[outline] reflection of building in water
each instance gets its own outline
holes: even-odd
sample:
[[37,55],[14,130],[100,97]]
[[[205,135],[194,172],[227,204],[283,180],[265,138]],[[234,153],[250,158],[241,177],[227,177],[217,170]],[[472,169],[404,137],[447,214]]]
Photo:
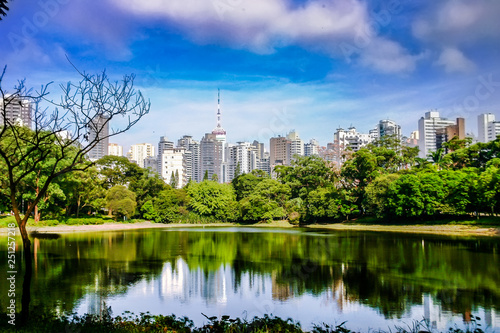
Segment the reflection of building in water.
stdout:
[[[424,294],[423,297],[424,319],[428,321],[430,325],[430,328],[441,331],[446,331],[453,320],[453,312],[443,311],[441,306],[439,304],[435,304],[432,298],[429,294]],[[473,310],[467,310],[462,313],[462,319],[464,323],[471,323],[471,319],[472,315],[477,316],[482,319],[477,322],[482,324],[483,327],[496,328],[500,327],[500,313],[492,309],[485,310],[475,309]]]
[[105,293],[102,289],[102,282],[100,278],[99,274],[96,274],[94,278],[94,286],[89,286],[92,292],[87,292],[87,295],[86,295],[88,307],[87,313],[89,314],[96,315],[100,317],[105,314],[107,310]]
[[485,310],[484,320],[487,327],[496,328],[500,327],[500,313],[496,311],[493,309],[487,309],[489,310]]
[[228,267],[221,267],[215,271],[205,273],[199,268],[190,270],[186,262],[182,259],[178,259],[173,266],[171,263],[166,263],[163,268],[161,275],[158,281],[159,286],[158,290],[160,299],[173,298],[178,299],[183,302],[187,302],[191,298],[198,296],[202,297],[207,303],[223,303],[227,302],[227,284],[228,276],[233,281],[232,273]]
[[272,276],[272,296],[273,300],[287,301],[288,300],[294,296],[294,294],[291,286],[287,283],[280,283],[276,281],[277,274],[276,271],[273,271]]

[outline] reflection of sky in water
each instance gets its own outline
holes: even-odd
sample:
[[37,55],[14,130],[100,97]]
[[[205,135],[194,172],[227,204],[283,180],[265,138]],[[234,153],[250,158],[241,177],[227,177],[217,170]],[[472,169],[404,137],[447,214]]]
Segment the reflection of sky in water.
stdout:
[[[217,270],[205,274],[200,268],[190,270],[184,259],[178,259],[175,263],[175,268],[169,263],[164,264],[160,277],[141,280],[129,288],[127,292],[118,296],[100,297],[90,291],[75,310],[78,314],[99,312],[104,303],[111,307],[115,316],[127,311],[137,314],[148,311],[153,314],[174,314],[179,317],[188,316],[198,326],[206,322],[203,315],[220,317],[224,315],[249,319],[266,314],[271,314],[283,318],[291,318],[300,322],[305,329],[311,329],[314,324],[339,324],[347,320],[346,327],[354,330],[387,329],[396,325],[407,327],[417,320],[428,319],[432,327],[444,332],[455,324],[461,326],[462,316],[443,311],[430,295],[423,295],[422,305],[409,306],[401,319],[387,320],[373,308],[348,299],[342,282],[336,283],[328,287],[326,291],[316,296],[308,293],[295,297],[292,289],[287,285],[277,283],[273,274],[261,274],[243,273],[237,285],[234,272],[230,267],[221,265]],[[474,309],[474,314],[482,318],[483,327],[500,327],[500,313],[493,310]]]

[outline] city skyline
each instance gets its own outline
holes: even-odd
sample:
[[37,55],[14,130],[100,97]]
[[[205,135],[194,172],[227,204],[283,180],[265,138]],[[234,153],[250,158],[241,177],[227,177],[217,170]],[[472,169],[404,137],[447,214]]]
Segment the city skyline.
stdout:
[[115,139],[126,147],[139,142],[153,142],[165,135],[174,140],[188,133],[198,140],[213,127],[217,101],[217,88],[221,89],[223,120],[228,142],[250,141],[268,142],[270,137],[297,129],[304,139],[314,138],[324,145],[331,141],[336,128],[354,126],[365,134],[382,119],[390,119],[401,125],[405,137],[418,128],[418,120],[426,111],[435,110],[448,119],[466,118],[466,132],[477,132],[477,115],[490,112],[500,118],[500,70],[498,64],[500,45],[500,3],[489,1],[416,1],[412,2],[344,0],[330,1],[290,0],[266,1],[262,0],[160,1],[149,2],[108,0],[89,6],[83,0],[43,0],[34,4],[21,0],[11,3],[9,13],[0,24],[0,59],[8,66],[3,85],[10,88],[20,79],[26,78],[28,86],[38,89],[40,85],[53,81],[51,97],[57,100],[57,84],[79,79],[68,59],[80,70],[93,73],[105,70],[115,80],[128,73],[136,73],[136,85],[152,102],[151,112],[131,131]]

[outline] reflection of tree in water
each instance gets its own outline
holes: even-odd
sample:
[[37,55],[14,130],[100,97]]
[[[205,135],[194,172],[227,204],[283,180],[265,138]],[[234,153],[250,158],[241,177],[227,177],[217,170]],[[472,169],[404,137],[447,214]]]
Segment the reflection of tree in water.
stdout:
[[[495,240],[457,240],[446,238],[357,233],[339,233],[329,237],[297,233],[257,232],[250,233],[198,231],[145,231],[102,234],[70,235],[55,240],[39,239],[32,290],[33,304],[63,311],[72,311],[75,305],[86,293],[99,292],[103,297],[126,292],[128,288],[142,279],[153,281],[159,277],[165,264],[170,262],[171,272],[176,271],[180,259],[187,264],[187,272],[199,272],[199,279],[211,278],[223,267],[230,267],[233,292],[237,292],[245,280],[255,281],[264,276],[271,279],[273,299],[282,301],[305,294],[322,295],[328,293],[330,302],[359,302],[377,309],[387,317],[401,317],[410,306],[422,304],[422,294],[431,295],[444,309],[463,314],[477,307],[498,308],[500,303],[500,271],[497,256],[499,245]],[[0,270],[6,271],[6,263],[0,260]]]

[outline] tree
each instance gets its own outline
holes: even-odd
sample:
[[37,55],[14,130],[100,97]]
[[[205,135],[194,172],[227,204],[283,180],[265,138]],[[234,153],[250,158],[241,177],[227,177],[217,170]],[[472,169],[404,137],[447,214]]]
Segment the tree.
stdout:
[[217,182],[219,181],[218,176],[216,173],[214,173],[211,178],[212,181]]
[[2,16],[6,16],[7,12],[9,9],[7,5],[8,0],[0,0],[0,20],[2,20]]
[[118,185],[111,188],[106,195],[107,208],[109,209],[109,215],[124,216],[129,218],[135,214],[135,210],[137,205],[135,193],[129,190],[123,185]]
[[249,196],[241,201],[242,210],[243,214],[242,218],[245,220],[256,221],[264,220],[271,221],[275,219],[283,219],[287,216],[286,209],[286,204],[290,197],[291,191],[289,186],[273,179],[267,178],[257,184]]
[[170,184],[169,184],[173,189],[177,188],[177,183],[176,178],[174,172],[175,171],[172,171],[171,175]]
[[[94,164],[85,158],[89,151],[105,139],[127,131],[149,112],[150,104],[133,86],[134,75],[125,76],[121,82],[112,82],[105,73],[94,75],[78,72],[81,78],[77,84],[69,82],[65,85],[61,85],[61,98],[57,102],[48,98],[48,85],[42,86],[39,92],[34,92],[26,87],[24,81],[20,81],[11,92],[1,86],[6,72],[6,66],[0,76],[0,115],[4,123],[0,128],[0,156],[6,172],[6,180],[2,185],[9,198],[22,239],[26,267],[25,284],[30,284],[32,267],[31,244],[26,228],[27,220],[40,202],[45,197],[50,186],[59,176],[79,170],[84,171]],[[20,208],[21,198],[20,191],[27,181],[43,170],[45,175],[38,185],[38,191],[32,202],[28,204],[25,216],[21,215]],[[32,106],[32,130],[21,126],[8,118],[7,111],[11,106],[28,103]],[[119,117],[127,119],[124,125],[109,132],[104,130],[111,121]],[[29,312],[29,296],[23,297],[22,307],[26,317]],[[51,160],[51,167],[44,170],[43,165],[47,159]],[[48,112],[50,106],[55,108],[52,112]],[[105,120],[97,122],[98,118]]]
[[227,221],[233,221],[238,219],[237,203],[234,191],[230,184],[223,184],[213,181],[204,181],[200,183],[194,183],[190,185],[187,191],[190,201],[189,205],[197,214],[205,216],[212,216],[220,220]]
[[253,171],[247,174],[240,175],[234,178],[231,183],[236,193],[237,200],[239,201],[246,197],[254,190],[255,186],[259,183],[264,179],[269,178],[269,175],[265,172],[261,170],[251,170]]
[[205,172],[202,180],[205,181],[205,180],[209,180],[208,171],[209,170],[205,170]]

